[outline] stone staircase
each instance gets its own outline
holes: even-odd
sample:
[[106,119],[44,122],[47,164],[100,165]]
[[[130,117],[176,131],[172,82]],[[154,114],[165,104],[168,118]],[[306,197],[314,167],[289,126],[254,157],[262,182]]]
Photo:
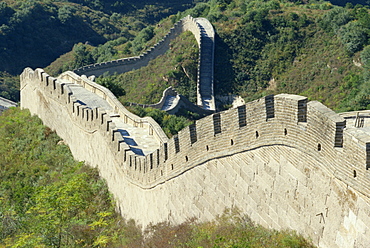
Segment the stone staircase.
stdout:
[[204,18],[196,18],[196,20],[199,25],[201,32],[200,42],[201,46],[199,65],[198,76],[198,93],[201,97],[198,97],[198,105],[202,106],[202,108],[209,110],[215,110],[214,94],[213,90],[214,60],[214,30],[211,24]]

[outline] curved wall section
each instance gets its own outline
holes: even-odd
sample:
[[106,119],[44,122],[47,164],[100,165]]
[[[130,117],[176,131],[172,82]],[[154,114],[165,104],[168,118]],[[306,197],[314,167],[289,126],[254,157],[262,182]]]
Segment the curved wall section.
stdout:
[[168,221],[179,223],[196,216],[200,220],[212,220],[226,208],[236,207],[250,216],[252,220],[265,226],[280,229],[291,228],[311,239],[321,247],[366,247],[370,242],[370,165],[370,137],[365,129],[347,127],[344,119],[318,102],[308,102],[306,97],[285,94],[265,97],[242,106],[209,116],[184,129],[171,139],[162,143],[159,149],[145,156],[139,156],[131,152],[117,132],[103,109],[84,109],[70,93],[67,84],[48,76],[40,70],[26,69],[21,76],[21,106],[40,116],[44,123],[56,131],[68,143],[75,158],[98,168],[116,199],[119,210],[124,217],[134,219],[144,226],[152,222]]
[[170,41],[176,38],[181,33],[185,31],[191,31],[195,37],[199,46],[198,76],[197,79],[197,104],[205,109],[214,111],[216,109],[215,105],[213,87],[214,46],[215,38],[215,33],[212,25],[206,18],[194,18],[190,16],[187,16],[176,23],[165,36],[165,37],[145,52],[139,56],[120,59],[107,62],[88,65],[73,71],[79,75],[93,76],[91,75],[99,76],[107,72],[111,74],[116,73],[123,73],[141,68],[148,65],[149,61],[165,53],[169,48]]

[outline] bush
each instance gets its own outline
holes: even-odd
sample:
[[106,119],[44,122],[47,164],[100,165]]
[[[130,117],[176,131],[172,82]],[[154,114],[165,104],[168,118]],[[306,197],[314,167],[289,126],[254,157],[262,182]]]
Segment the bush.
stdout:
[[101,76],[97,78],[96,83],[97,83],[109,89],[117,98],[121,96],[124,96],[126,93],[122,85],[116,80],[117,78],[116,74],[111,76]]
[[67,5],[63,5],[62,7],[58,9],[58,18],[63,24],[71,20],[75,11],[76,10],[72,7]]
[[136,54],[142,51],[146,42],[153,38],[154,34],[154,29],[152,26],[148,26],[140,31],[139,33],[135,38],[132,43],[132,48],[131,48],[133,53]]
[[168,114],[164,111],[152,108],[131,107],[130,110],[135,114],[141,117],[146,117],[144,116],[152,117],[162,128],[168,137],[171,137],[176,134],[181,130],[192,123],[193,122],[189,120],[182,116],[177,116]]

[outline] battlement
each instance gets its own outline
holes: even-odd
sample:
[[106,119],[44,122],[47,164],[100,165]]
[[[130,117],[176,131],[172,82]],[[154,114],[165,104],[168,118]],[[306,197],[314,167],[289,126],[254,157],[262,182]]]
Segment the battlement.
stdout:
[[[109,90],[90,81],[85,77],[80,77],[70,72],[63,73],[58,79],[49,76],[38,68],[35,72],[27,68],[20,77],[23,83],[27,81],[37,82],[45,95],[58,101],[68,109],[73,120],[79,126],[87,130],[100,130],[107,138],[106,142],[111,147],[116,159],[122,166],[122,170],[128,179],[142,188],[153,188],[207,161],[266,146],[282,145],[297,149],[315,158],[321,164],[334,176],[344,181],[366,195],[370,195],[369,160],[370,134],[352,128],[346,128],[346,120],[317,101],[308,102],[306,97],[284,94],[273,96],[268,96],[239,107],[211,115],[197,121],[192,125],[182,130],[170,140],[165,136],[162,130],[152,118],[139,118],[124,108]],[[117,115],[121,117],[126,123],[148,129],[148,133],[154,135],[160,142],[160,148],[154,152],[145,156],[130,153],[122,138],[104,109],[97,108],[90,109],[79,103],[70,92],[67,82],[78,84],[106,100]],[[22,101],[22,107],[32,107]]]
[[[359,243],[367,243],[367,224],[370,220],[370,215],[365,211],[370,205],[370,136],[366,129],[347,126],[345,119],[317,101],[308,101],[306,97],[286,94],[270,95],[238,107],[210,115],[185,128],[172,138],[163,137],[163,130],[150,118],[140,118],[127,111],[107,89],[71,72],[64,73],[57,78],[51,77],[40,69],[34,71],[28,68],[21,74],[21,107],[30,109],[31,113],[36,114],[68,143],[75,158],[99,169],[116,198],[121,214],[145,224],[167,220],[178,222],[195,216],[203,220],[210,220],[222,212],[225,207],[240,207],[260,224],[276,228],[293,228],[315,239],[314,243],[326,246],[347,247],[357,237]],[[159,141],[159,148],[145,155],[135,153],[115,125],[113,118],[120,118],[126,123],[147,130],[146,135],[156,136]],[[106,109],[101,107],[91,108],[75,97],[70,87],[82,87],[99,96],[107,102]],[[357,230],[355,236],[348,234],[348,230]]]

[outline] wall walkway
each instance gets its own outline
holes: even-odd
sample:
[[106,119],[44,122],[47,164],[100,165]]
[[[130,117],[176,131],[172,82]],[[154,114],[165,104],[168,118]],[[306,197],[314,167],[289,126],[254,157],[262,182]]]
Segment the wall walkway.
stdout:
[[11,107],[16,107],[17,105],[18,104],[14,102],[5,98],[1,97],[0,98],[0,114],[7,109]]
[[206,18],[192,18],[191,16],[187,16],[176,23],[174,26],[164,38],[140,56],[127,58],[85,66],[74,71],[79,75],[93,76],[91,75],[99,76],[107,72],[111,74],[117,73],[119,74],[138,69],[148,65],[149,61],[165,53],[169,48],[170,41],[176,38],[181,33],[185,31],[191,31],[194,35],[198,43],[199,47],[198,78],[197,76],[197,105],[207,110],[213,111],[216,109],[215,104],[213,87],[214,61],[214,51],[215,33],[212,25]]
[[[132,218],[144,226],[152,222],[168,221],[180,223],[191,217],[197,217],[200,221],[212,220],[226,208],[237,207],[254,221],[267,227],[279,229],[291,228],[311,239],[320,247],[366,247],[370,242],[370,132],[366,122],[360,127],[351,126],[350,115],[341,116],[316,101],[308,102],[306,97],[284,94],[265,97],[230,110],[214,114],[197,121],[169,140],[163,137],[155,124],[128,114],[110,95],[109,91],[91,82],[85,77],[80,77],[70,72],[63,74],[57,79],[50,77],[41,70],[26,69],[21,76],[21,106],[40,116],[46,125],[55,130],[69,145],[75,158],[99,169],[102,177],[106,179],[110,190],[116,198],[119,211],[125,218]],[[133,152],[104,109],[83,106],[70,89],[67,82],[80,84],[92,94],[100,95],[123,120],[122,122],[148,130],[146,134],[156,136],[160,146],[151,153],[141,155]]]

